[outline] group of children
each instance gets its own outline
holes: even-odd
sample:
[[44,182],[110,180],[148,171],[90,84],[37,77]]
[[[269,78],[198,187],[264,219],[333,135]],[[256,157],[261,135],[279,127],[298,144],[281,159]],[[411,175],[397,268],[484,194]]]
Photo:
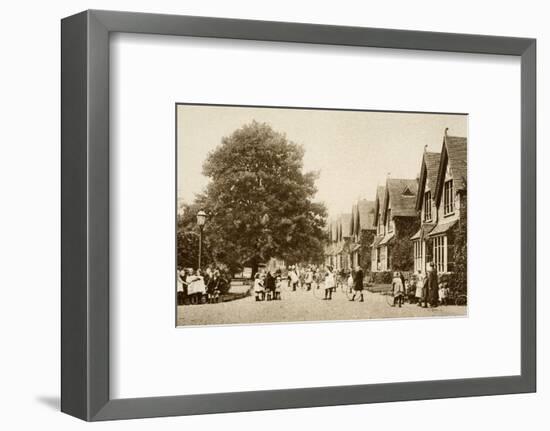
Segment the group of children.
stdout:
[[254,285],[255,301],[262,301],[281,300],[282,278],[279,270],[273,275],[271,271],[265,272],[257,272],[254,277]]
[[437,272],[433,268],[433,264],[430,264],[430,268],[426,277],[420,271],[412,274],[407,281],[402,272],[395,272],[392,281],[392,293],[394,297],[393,306],[401,307],[407,297],[410,303],[426,307],[428,302],[433,307],[440,305],[448,305],[449,293],[448,282],[438,280]]
[[318,286],[322,282],[324,277],[321,269],[317,266],[313,265],[309,265],[304,269],[300,268],[296,265],[289,266],[287,278],[292,291],[296,291],[300,286],[304,286],[307,291],[311,290],[313,286]]
[[320,299],[331,300],[339,279],[341,283],[347,282],[349,287],[350,301],[354,301],[357,294],[360,303],[364,301],[363,290],[363,272],[358,266],[355,271],[349,273],[349,278],[347,273],[337,274],[330,265],[322,268],[314,265],[309,265],[305,269],[301,269],[296,266],[289,266],[286,277],[284,278],[280,269],[274,272],[268,271],[267,272],[261,271],[255,274],[254,281],[254,290],[256,301],[271,300],[280,300],[283,283],[288,283],[288,287],[290,291],[295,291],[299,288],[303,288],[307,291],[314,289],[325,295]]
[[336,289],[335,275],[331,267],[327,267],[326,271],[321,271],[321,268],[313,265],[308,265],[304,270],[295,265],[289,267],[285,278],[280,268],[275,271],[260,271],[254,275],[254,292],[256,301],[271,300],[281,300],[281,293],[284,283],[287,283],[289,290],[295,291],[302,287],[307,291],[314,289],[320,289],[322,285],[325,295],[325,299],[332,299],[332,292]]
[[197,297],[197,302],[201,302],[202,298],[205,298],[207,303],[212,303],[219,302],[220,298],[222,285],[225,281],[218,269],[208,267],[205,271],[199,269],[195,272],[193,268],[183,269],[178,272],[177,282],[178,293],[180,292],[185,297]]

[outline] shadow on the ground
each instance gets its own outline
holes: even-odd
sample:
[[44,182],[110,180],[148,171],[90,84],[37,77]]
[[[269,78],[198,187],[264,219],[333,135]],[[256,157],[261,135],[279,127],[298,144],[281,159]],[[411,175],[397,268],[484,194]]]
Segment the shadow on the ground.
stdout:
[[51,409],[58,411],[60,410],[60,397],[56,396],[47,396],[41,395],[43,396],[38,396],[36,399],[38,402]]
[[232,292],[230,291],[222,295],[222,301],[220,302],[226,302],[238,300],[246,298],[250,296],[251,296],[251,290],[246,290],[248,291],[238,292]]

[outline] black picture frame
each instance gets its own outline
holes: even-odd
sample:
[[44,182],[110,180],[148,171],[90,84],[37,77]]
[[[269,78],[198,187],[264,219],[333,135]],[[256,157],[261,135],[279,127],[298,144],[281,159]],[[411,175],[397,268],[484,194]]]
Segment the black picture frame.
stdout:
[[[61,290],[61,411],[88,421],[290,408],[534,392],[536,388],[536,39],[305,24],[91,10],[61,20],[62,177]],[[521,375],[510,376],[293,389],[126,399],[110,399],[109,391],[109,34],[119,32],[268,41],[507,55],[518,56],[521,60]]]

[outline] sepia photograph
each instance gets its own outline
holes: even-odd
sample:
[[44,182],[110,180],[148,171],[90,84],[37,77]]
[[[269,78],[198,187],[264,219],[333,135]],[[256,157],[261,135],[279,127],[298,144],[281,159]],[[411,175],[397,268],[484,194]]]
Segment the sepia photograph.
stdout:
[[176,213],[176,326],[277,323],[467,316],[467,151],[468,117],[467,113],[439,113],[191,104],[177,103],[176,108],[177,198]]

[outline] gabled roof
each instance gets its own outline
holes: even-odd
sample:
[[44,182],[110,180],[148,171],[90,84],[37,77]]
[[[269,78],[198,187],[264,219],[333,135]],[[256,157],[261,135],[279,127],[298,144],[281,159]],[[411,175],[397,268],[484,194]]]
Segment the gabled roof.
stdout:
[[375,201],[374,214],[374,218],[373,223],[375,227],[378,222],[378,215],[380,211],[380,209],[384,208],[384,204],[386,193],[385,186],[378,186]]
[[416,198],[416,207],[417,211],[421,211],[426,181],[427,179],[429,183],[431,191],[435,194],[437,183],[441,153],[429,152],[425,151],[422,158],[420,171],[418,192]]
[[337,239],[337,233],[338,235],[337,229],[338,225],[336,220],[333,219],[328,222],[328,229],[331,242],[332,241],[336,241]]
[[357,228],[360,230],[368,230],[375,229],[374,218],[375,220],[375,202],[366,200],[367,199],[362,199],[357,202],[355,207],[356,211],[356,219],[353,223],[357,223]]
[[340,240],[341,232],[341,217],[340,215],[335,219],[334,224],[334,229],[336,233],[335,237],[334,238],[335,241],[339,241]]
[[447,164],[449,165],[453,178],[453,186],[455,191],[466,190],[467,182],[467,138],[450,136],[446,135],[443,141],[436,190],[436,204],[439,205],[444,182]]
[[352,217],[353,216],[349,213],[345,214],[340,215],[340,221],[342,237],[348,237],[352,235],[351,227],[352,227],[351,223]]
[[386,198],[384,204],[383,218],[385,223],[386,219],[387,209],[390,202],[391,205],[392,216],[407,217],[412,217],[417,216],[416,205],[416,199],[418,188],[418,181],[415,179],[400,179],[388,178],[386,182]]

